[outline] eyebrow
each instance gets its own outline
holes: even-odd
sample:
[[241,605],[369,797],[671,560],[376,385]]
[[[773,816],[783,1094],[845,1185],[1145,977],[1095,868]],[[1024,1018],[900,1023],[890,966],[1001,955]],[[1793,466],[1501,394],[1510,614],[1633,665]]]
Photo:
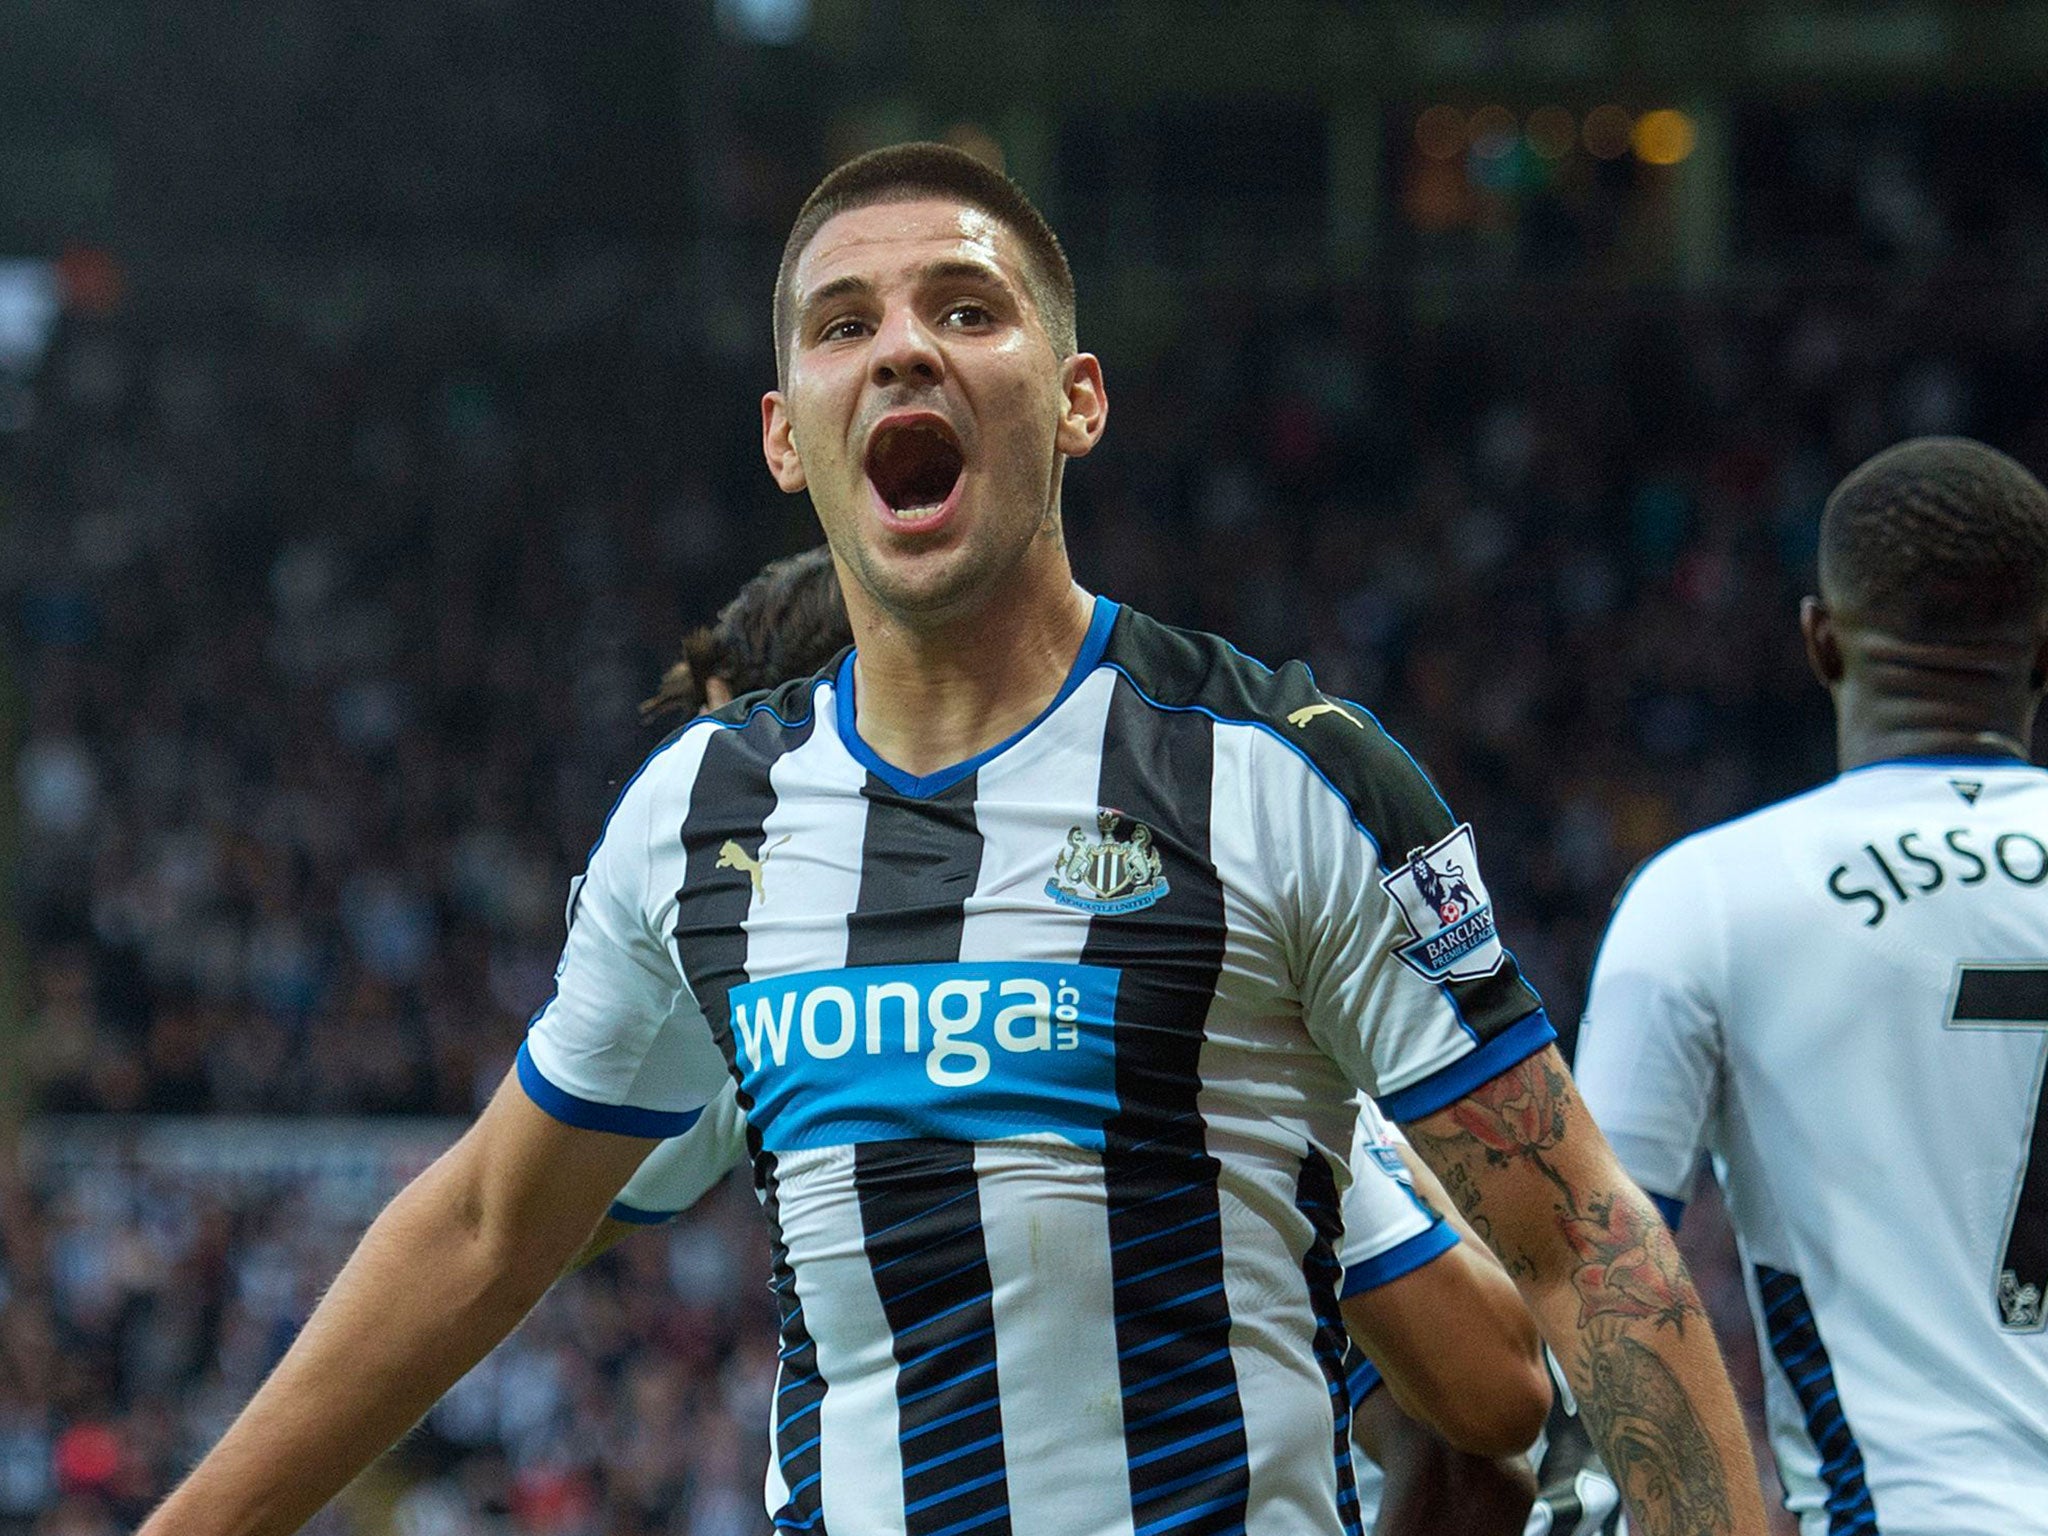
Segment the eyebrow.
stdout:
[[[955,257],[936,260],[918,273],[918,283],[970,281],[985,285],[992,284],[1010,292],[1012,285],[1000,268],[991,263]],[[826,282],[803,298],[797,312],[797,323],[799,331],[819,309],[848,297],[873,295],[876,286],[867,278],[856,275],[846,275]]]
[[947,258],[931,263],[920,275],[920,280],[926,282],[963,280],[994,283],[1007,289],[1011,284],[1001,269],[992,263],[958,258]]
[[849,275],[829,281],[804,297],[797,311],[799,328],[820,308],[845,297],[874,293],[874,285],[867,279],[859,276]]

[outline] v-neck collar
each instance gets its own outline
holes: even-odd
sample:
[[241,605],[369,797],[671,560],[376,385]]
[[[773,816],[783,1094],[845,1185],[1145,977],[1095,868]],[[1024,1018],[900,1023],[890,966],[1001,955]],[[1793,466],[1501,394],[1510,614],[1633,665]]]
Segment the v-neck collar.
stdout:
[[886,762],[859,735],[856,724],[854,670],[857,653],[850,651],[844,658],[835,679],[837,731],[852,756],[892,790],[909,798],[930,798],[957,784],[1030,734],[1062,705],[1101,662],[1119,610],[1118,604],[1100,595],[1094,597],[1092,618],[1076,658],[1056,695],[1034,719],[1010,736],[970,758],[923,776],[912,775]]

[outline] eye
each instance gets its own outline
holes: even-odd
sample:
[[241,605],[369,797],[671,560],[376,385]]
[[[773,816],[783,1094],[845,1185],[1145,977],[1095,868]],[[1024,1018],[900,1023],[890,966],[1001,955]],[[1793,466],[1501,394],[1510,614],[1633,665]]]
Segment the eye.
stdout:
[[851,339],[863,333],[865,329],[865,322],[857,317],[845,316],[827,322],[818,333],[819,341],[824,342]]
[[960,328],[976,328],[990,323],[994,318],[992,313],[985,305],[972,301],[963,301],[948,307],[943,318],[947,324]]

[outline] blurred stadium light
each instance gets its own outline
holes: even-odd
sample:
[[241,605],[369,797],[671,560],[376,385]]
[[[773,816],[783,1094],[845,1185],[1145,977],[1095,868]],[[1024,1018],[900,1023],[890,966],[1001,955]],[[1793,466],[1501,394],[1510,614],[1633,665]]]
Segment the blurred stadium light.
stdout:
[[810,18],[810,0],[717,0],[716,13],[720,24],[730,37],[743,42],[773,45],[788,45],[800,39],[807,29]]
[[36,366],[47,346],[61,306],[58,275],[49,261],[0,258],[0,371],[25,371]]

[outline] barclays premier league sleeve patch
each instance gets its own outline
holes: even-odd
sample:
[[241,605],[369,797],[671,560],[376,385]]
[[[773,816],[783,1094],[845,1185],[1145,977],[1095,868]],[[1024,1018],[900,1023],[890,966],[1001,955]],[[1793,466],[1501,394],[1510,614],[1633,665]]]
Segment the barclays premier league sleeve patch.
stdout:
[[1384,1174],[1405,1187],[1413,1188],[1413,1178],[1397,1148],[1384,1141],[1374,1141],[1367,1144],[1367,1150]]
[[1435,845],[1411,851],[1404,863],[1380,881],[1381,887],[1398,906],[1413,937],[1396,951],[1402,962],[1430,982],[1472,981],[1494,974],[1504,962],[1492,902],[1480,877],[1472,828],[1468,823],[1461,824]]

